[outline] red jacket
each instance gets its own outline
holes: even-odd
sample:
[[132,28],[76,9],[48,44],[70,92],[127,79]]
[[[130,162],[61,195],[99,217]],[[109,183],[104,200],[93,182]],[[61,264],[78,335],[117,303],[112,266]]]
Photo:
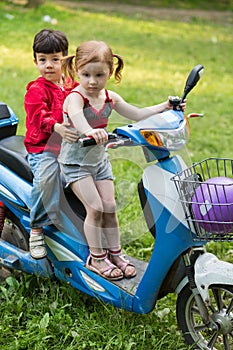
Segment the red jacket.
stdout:
[[[73,88],[64,88],[63,90],[58,86],[42,77],[40,77],[29,83],[26,88],[27,91],[25,96],[24,105],[26,113],[26,135],[24,143],[26,148],[29,153],[40,153],[44,151],[44,149],[58,154],[60,150],[61,138],[57,133],[53,133],[53,127],[55,123],[63,123],[63,103],[65,98],[74,87],[78,85],[76,81],[72,87]],[[53,137],[51,138],[52,133]]]

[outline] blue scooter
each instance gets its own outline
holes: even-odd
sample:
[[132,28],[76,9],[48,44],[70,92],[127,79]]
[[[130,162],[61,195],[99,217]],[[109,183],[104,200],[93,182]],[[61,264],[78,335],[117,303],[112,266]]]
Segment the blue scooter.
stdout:
[[[55,278],[67,282],[79,290],[122,309],[142,314],[152,311],[157,301],[170,293],[177,293],[176,311],[178,324],[187,344],[195,344],[196,348],[208,350],[229,350],[233,348],[233,264],[219,260],[215,255],[206,251],[206,242],[211,241],[233,241],[233,234],[229,230],[211,233],[196,219],[192,209],[193,197],[198,186],[203,182],[215,176],[233,177],[233,160],[210,158],[189,167],[177,152],[185,147],[189,134],[189,123],[179,106],[199,80],[203,72],[203,66],[199,64],[193,68],[187,79],[182,98],[172,98],[173,109],[139,122],[116,128],[109,136],[109,141],[105,146],[113,152],[115,148],[124,147],[142,149],[147,163],[138,186],[138,193],[147,226],[154,238],[154,249],[148,263],[132,257],[129,258],[136,266],[137,274],[135,278],[111,282],[86,268],[85,263],[89,253],[83,230],[85,211],[82,205],[69,189],[64,188],[64,205],[59,210],[60,224],[43,227],[48,253],[46,258],[39,260],[32,259],[28,250],[28,244],[30,228],[30,195],[33,177],[27,161],[27,155],[23,142],[25,137],[16,135],[18,119],[10,107],[3,103],[0,104],[0,263],[1,269],[16,270],[49,278]],[[79,141],[86,147],[94,140],[84,139]],[[227,221],[233,227],[233,217]],[[190,117],[199,116],[191,113]],[[227,203],[229,210],[232,203]]]

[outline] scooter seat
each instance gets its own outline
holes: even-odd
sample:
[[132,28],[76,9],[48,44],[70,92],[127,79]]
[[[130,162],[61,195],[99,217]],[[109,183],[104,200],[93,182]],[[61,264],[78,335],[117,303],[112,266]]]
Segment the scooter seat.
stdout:
[[[8,137],[0,140],[0,163],[4,164],[8,168],[29,182],[33,182],[33,175],[31,169],[27,160],[27,153],[26,149],[24,145],[24,136],[13,135],[13,136]],[[83,205],[80,201],[73,193],[70,189],[64,186],[64,191],[65,196],[71,207],[75,213],[77,215],[83,220],[85,219],[86,213],[85,209]],[[61,176],[61,181],[63,185],[64,185],[62,177]]]
[[26,149],[24,145],[24,136],[15,135],[8,137],[0,140],[0,163],[4,164],[8,168],[29,182],[32,182],[33,178],[33,173],[32,175],[31,169],[27,161],[27,153]]

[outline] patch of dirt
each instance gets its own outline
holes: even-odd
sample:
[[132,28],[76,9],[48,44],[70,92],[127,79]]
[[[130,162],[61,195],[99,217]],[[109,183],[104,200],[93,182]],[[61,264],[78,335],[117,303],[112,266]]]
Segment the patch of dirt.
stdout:
[[188,10],[183,9],[163,8],[157,8],[134,5],[130,5],[120,4],[105,2],[99,2],[77,1],[77,2],[61,0],[57,0],[53,2],[57,5],[60,5],[64,7],[68,7],[72,9],[82,9],[91,11],[95,12],[110,13],[110,14],[114,12],[122,13],[126,15],[133,15],[137,18],[153,19],[164,20],[175,20],[183,22],[192,22],[196,20],[205,20],[220,24],[231,25],[233,22],[233,16],[232,11],[210,11],[198,9]]

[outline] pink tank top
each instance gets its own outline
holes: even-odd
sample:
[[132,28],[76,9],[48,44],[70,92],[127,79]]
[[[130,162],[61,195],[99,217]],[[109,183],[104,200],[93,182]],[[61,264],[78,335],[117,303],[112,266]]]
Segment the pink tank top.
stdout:
[[82,98],[84,102],[83,112],[88,122],[92,128],[103,128],[107,127],[108,121],[108,119],[111,114],[112,110],[114,107],[112,99],[109,98],[109,95],[107,90],[105,90],[106,98],[104,103],[101,109],[100,110],[96,110],[90,103],[88,98],[84,97],[80,92],[74,90],[70,93],[78,93]]

